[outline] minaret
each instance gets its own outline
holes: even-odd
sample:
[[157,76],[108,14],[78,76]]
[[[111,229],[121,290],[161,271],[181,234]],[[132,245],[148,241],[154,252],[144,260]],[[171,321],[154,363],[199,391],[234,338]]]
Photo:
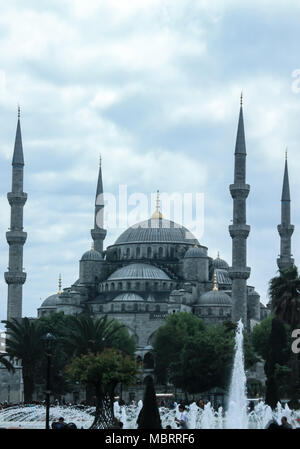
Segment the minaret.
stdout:
[[12,165],[12,191],[7,194],[8,201],[11,207],[11,217],[9,230],[6,234],[6,238],[9,245],[9,265],[8,270],[5,274],[5,280],[8,285],[7,320],[13,318],[22,319],[22,289],[26,279],[26,274],[23,270],[23,246],[27,237],[27,233],[23,231],[23,208],[27,199],[27,194],[23,192],[23,181],[24,161],[22,143],[20,120],[20,109],[18,106],[18,118],[15,142]]
[[277,260],[277,264],[280,269],[284,269],[289,267],[293,265],[294,260],[291,256],[291,237],[293,233],[294,229],[294,225],[291,225],[290,194],[287,158],[287,151],[286,156],[285,163],[283,183],[281,202],[281,224],[277,226],[280,237],[280,256]]
[[247,249],[246,248],[246,241],[250,231],[250,226],[246,224],[246,199],[250,190],[250,186],[245,183],[246,179],[246,150],[244,128],[243,118],[242,95],[241,96],[240,110],[235,151],[234,178],[234,184],[230,184],[230,192],[233,199],[233,224],[229,226],[229,232],[232,238],[232,266],[229,270],[229,275],[232,280],[232,320],[237,323],[241,318],[245,327],[247,324],[247,280],[250,275],[250,269],[246,264]]
[[102,177],[101,156],[100,161],[98,178],[96,194],[95,203],[94,227],[91,231],[91,234],[94,241],[94,249],[103,255],[103,242],[105,238],[107,231],[103,228],[104,222],[104,203],[103,186]]

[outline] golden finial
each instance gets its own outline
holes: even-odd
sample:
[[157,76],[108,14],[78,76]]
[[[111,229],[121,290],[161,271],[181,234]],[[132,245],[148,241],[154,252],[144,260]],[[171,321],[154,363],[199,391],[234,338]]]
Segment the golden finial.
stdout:
[[91,251],[94,251],[94,240],[91,244]]
[[20,106],[18,103],[18,119],[20,119]]
[[156,218],[161,219],[163,218],[161,213],[160,210],[160,205],[159,190],[157,190],[156,205],[156,209],[154,213],[152,214],[151,218]]
[[59,285],[58,294],[60,295],[62,292],[62,281],[61,274],[59,274]]
[[198,246],[197,241],[194,245],[194,248],[198,248]]
[[220,255],[218,250],[217,255],[217,259],[220,259]]
[[102,161],[101,152],[100,154],[99,164],[100,168],[102,165]]
[[218,291],[217,278],[216,273],[214,273],[213,286],[213,291]]
[[240,106],[244,105],[243,104],[243,94],[241,91],[240,100]]

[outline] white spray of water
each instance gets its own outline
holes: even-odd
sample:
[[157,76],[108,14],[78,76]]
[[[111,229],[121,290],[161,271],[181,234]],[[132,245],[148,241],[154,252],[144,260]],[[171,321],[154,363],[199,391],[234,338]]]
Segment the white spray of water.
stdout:
[[248,429],[247,401],[246,386],[246,376],[244,366],[243,339],[243,324],[241,320],[238,323],[235,339],[235,352],[233,368],[228,402],[229,404],[228,410],[226,414],[226,428],[231,429]]

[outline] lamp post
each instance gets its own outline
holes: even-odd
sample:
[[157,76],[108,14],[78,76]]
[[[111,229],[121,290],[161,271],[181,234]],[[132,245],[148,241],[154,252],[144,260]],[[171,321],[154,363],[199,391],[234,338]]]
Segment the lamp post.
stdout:
[[53,354],[54,345],[56,340],[55,335],[54,337],[51,333],[47,333],[43,338],[44,348],[45,348],[45,352],[47,359],[47,363],[46,384],[46,429],[47,431],[49,428],[49,420],[50,400],[50,382],[51,362],[51,358]]

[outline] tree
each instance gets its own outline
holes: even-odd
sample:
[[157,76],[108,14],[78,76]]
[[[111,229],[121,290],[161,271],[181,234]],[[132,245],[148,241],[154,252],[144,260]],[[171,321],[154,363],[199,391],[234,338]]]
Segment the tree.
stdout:
[[177,361],[179,355],[188,337],[194,338],[198,332],[204,329],[205,325],[204,322],[194,315],[186,312],[173,314],[168,316],[165,324],[159,328],[155,336],[155,339],[153,345],[153,352],[155,363],[155,372],[158,382],[164,384],[167,382],[171,364]]
[[134,338],[129,336],[129,333],[124,325],[114,320],[109,320],[108,315],[95,319],[93,319],[89,314],[84,314],[77,316],[69,316],[69,322],[66,328],[63,336],[63,340],[67,353],[73,356],[77,356],[91,352],[91,353],[96,354],[101,352],[108,347],[114,347],[120,349],[129,354],[133,354],[135,350],[135,345]]
[[32,397],[34,389],[35,379],[40,362],[43,356],[42,336],[41,331],[38,327],[36,322],[25,317],[20,320],[12,319],[8,321],[4,321],[7,330],[6,347],[7,353],[11,360],[15,358],[22,361],[22,372],[24,388],[24,402],[28,403],[32,402]]
[[271,408],[275,408],[280,398],[279,390],[276,377],[276,369],[280,366],[284,366],[287,361],[287,356],[285,352],[286,346],[286,331],[284,325],[282,321],[275,317],[272,320],[272,324],[271,331],[268,343],[268,349],[267,356],[265,364],[265,372],[267,377],[266,384],[266,394],[265,401]]
[[10,372],[14,373],[15,371],[14,367],[10,360],[7,359],[7,355],[9,355],[5,353],[1,353],[0,356],[0,364]]
[[146,386],[144,394],[143,402],[143,406],[141,410],[137,419],[138,429],[160,429],[162,428],[160,415],[157,403],[153,380],[152,376],[148,376],[146,379]]
[[94,354],[90,352],[81,356],[73,358],[72,362],[66,366],[65,372],[72,381],[79,381],[88,385],[92,385],[94,389],[96,397],[96,407],[95,418],[93,423],[91,429],[109,428],[113,421],[114,416],[113,411],[114,394],[116,386],[120,382],[126,386],[135,382],[139,367],[136,360],[129,356],[124,354],[120,351],[112,348],[106,348],[100,353]]
[[[271,298],[271,303],[273,314],[291,327],[291,330],[298,328],[300,325],[300,279],[298,275],[297,267],[294,265],[290,267],[279,271],[279,276],[272,278],[269,284],[269,294]],[[290,404],[294,409],[299,407],[298,399],[299,397],[299,361],[298,354],[294,353],[291,353],[291,400]]]
[[175,386],[181,388],[189,393],[197,393],[205,391],[215,387],[225,388],[228,384],[232,364],[234,345],[234,335],[232,330],[230,331],[222,326],[208,326],[193,337],[188,337],[185,341],[176,361],[171,364],[171,380]]
[[[90,353],[95,354],[99,354],[106,348],[116,348],[122,350],[129,355],[133,355],[135,348],[135,343],[134,338],[130,336],[125,326],[115,320],[110,320],[107,315],[94,319],[88,314],[68,317],[68,326],[66,326],[62,337],[62,341],[66,352],[69,358],[76,357]],[[93,383],[86,383],[86,402],[91,405],[94,404],[94,397],[96,396]]]

